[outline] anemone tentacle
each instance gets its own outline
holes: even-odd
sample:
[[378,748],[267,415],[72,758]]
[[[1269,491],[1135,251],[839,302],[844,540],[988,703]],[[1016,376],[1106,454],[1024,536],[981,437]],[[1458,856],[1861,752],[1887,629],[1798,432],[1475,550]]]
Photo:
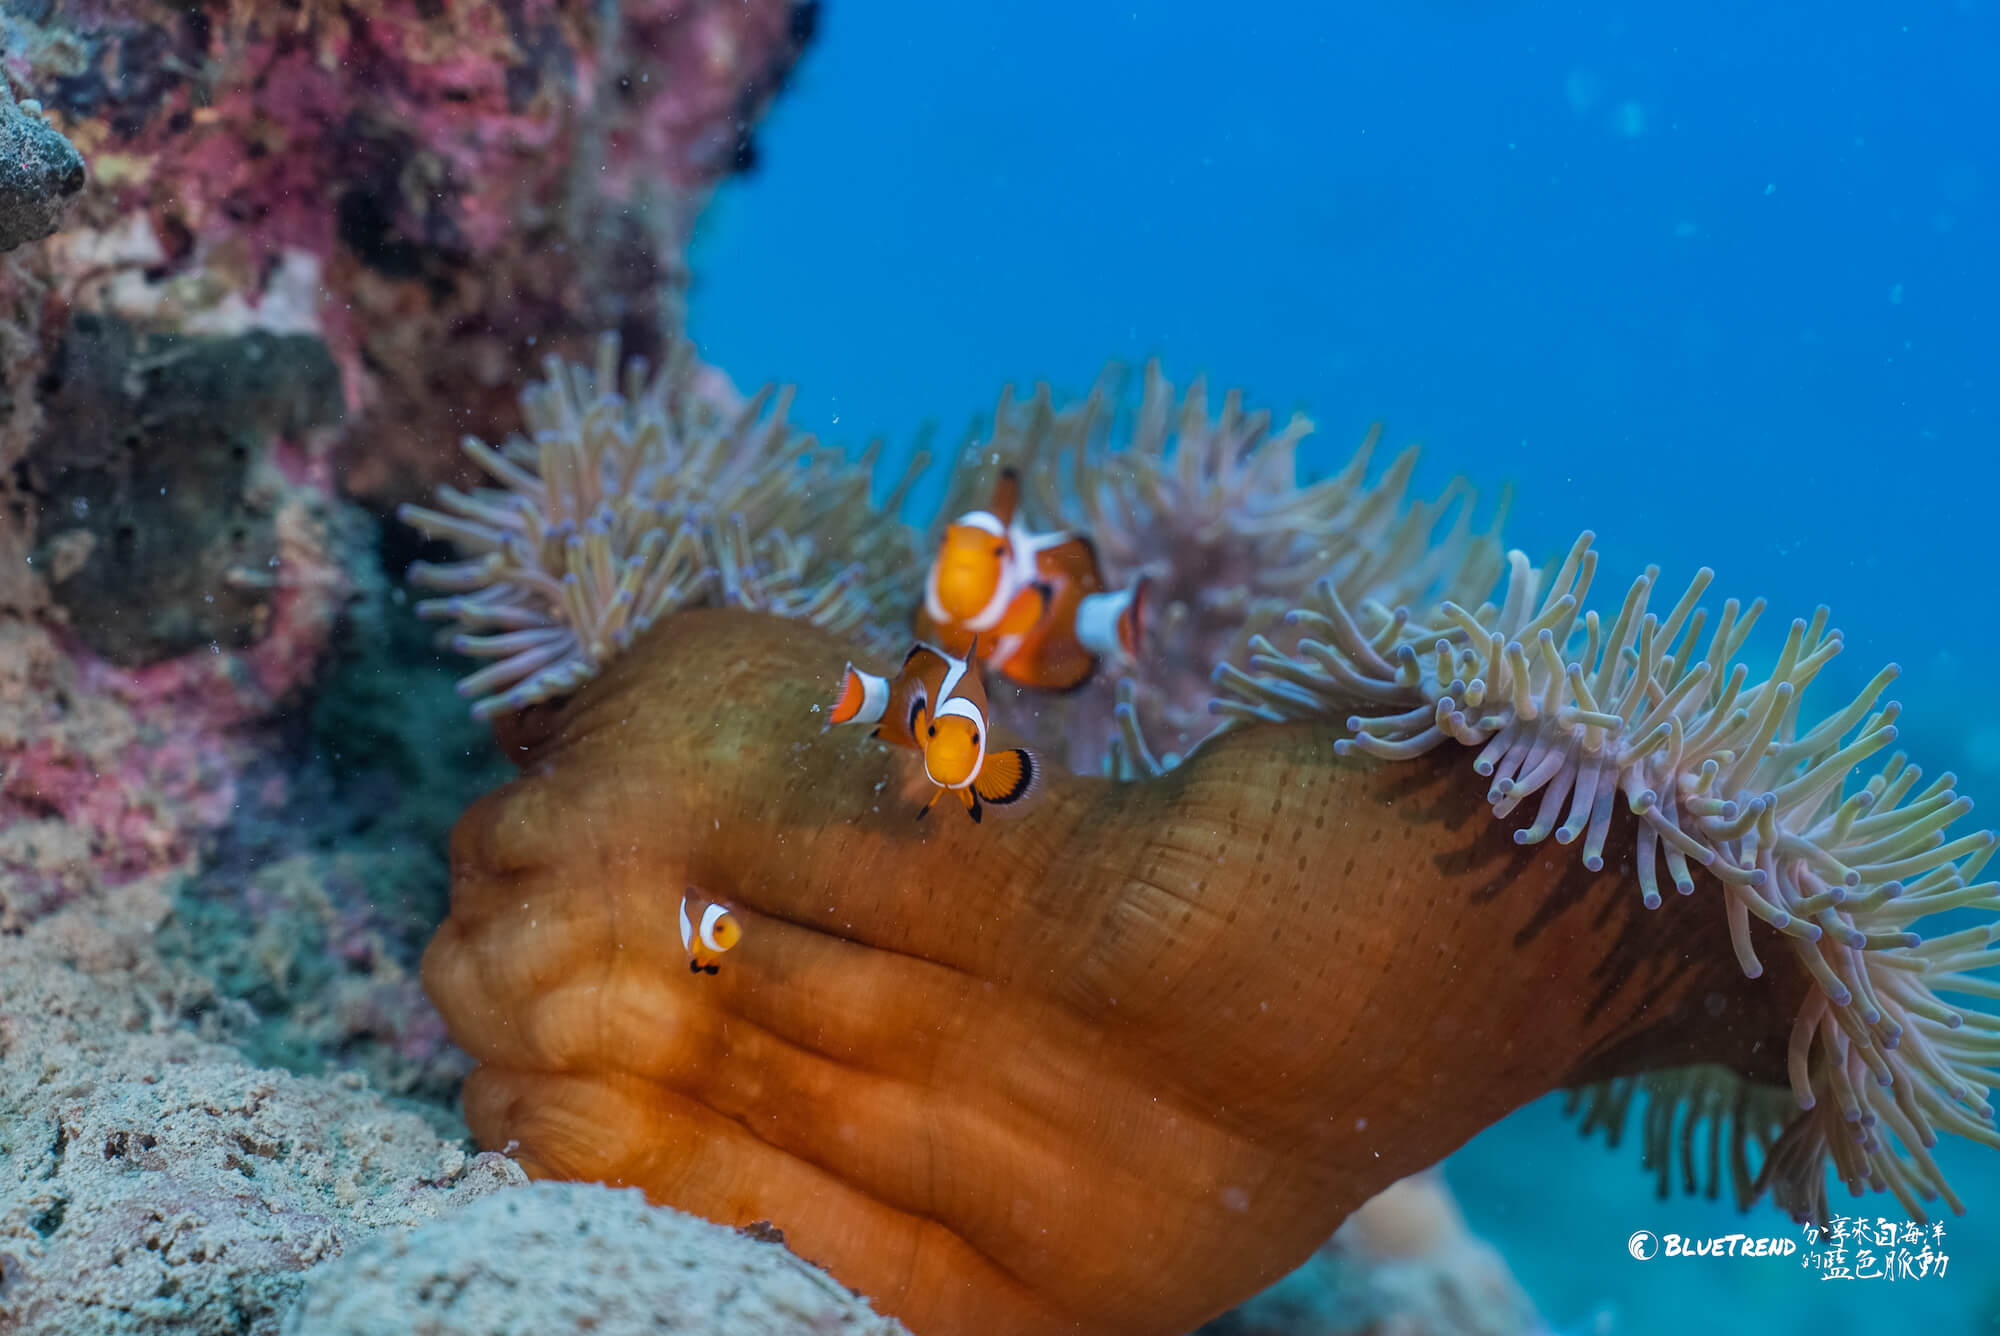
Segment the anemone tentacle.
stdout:
[[1776,932],[1814,981],[1790,1036],[1789,1077],[1801,1118],[1772,1150],[1763,1173],[1780,1205],[1802,1216],[1824,1212],[1823,1161],[1828,1158],[1851,1190],[1889,1190],[1916,1219],[1931,1199],[1962,1209],[1928,1151],[1943,1130],[2000,1148],[1988,1096],[2000,1063],[2000,1018],[1948,1006],[1938,994],[2000,997],[2000,986],[1977,972],[2000,963],[2000,922],[1923,940],[1914,922],[1950,908],[2000,909],[2000,882],[1978,880],[1996,842],[1990,830],[1951,837],[1948,827],[1972,809],[1948,772],[1930,782],[1897,751],[1863,784],[1849,788],[1847,775],[1894,744],[1899,704],[1881,699],[1898,670],[1889,664],[1845,707],[1812,724],[1801,717],[1802,694],[1843,647],[1824,607],[1792,624],[1771,676],[1753,685],[1740,656],[1764,603],[1725,602],[1704,650],[1702,597],[1714,575],[1702,567],[1664,618],[1647,609],[1660,577],[1654,566],[1634,581],[1610,622],[1583,606],[1598,565],[1587,530],[1551,576],[1512,551],[1502,600],[1472,609],[1446,599],[1420,618],[1371,598],[1353,605],[1328,578],[1285,621],[1306,634],[1290,652],[1253,635],[1247,665],[1218,668],[1216,711],[1233,720],[1343,719],[1350,734],[1335,749],[1401,761],[1452,743],[1472,749],[1495,817],[1529,816],[1514,841],[1578,843],[1585,866],[1601,870],[1619,796],[1636,820],[1632,857],[1636,886],[1649,909],[1661,904],[1661,871],[1681,896],[1694,894],[1698,866],[1717,884],[1736,958],[1747,977],[1762,974],[1751,920]]
[[469,491],[440,488],[437,509],[405,504],[397,514],[406,523],[461,550],[461,561],[413,564],[410,580],[447,596],[419,602],[419,615],[453,623],[440,642],[462,654],[494,661],[458,683],[477,717],[487,718],[574,691],[665,614],[683,607],[727,605],[764,609],[888,647],[916,560],[910,530],[870,504],[873,453],[856,466],[787,425],[790,391],[767,388],[734,407],[699,387],[691,349],[678,343],[656,374],[636,359],[620,367],[618,340],[606,335],[591,369],[548,358],[545,379],[521,395],[527,437],[515,436],[497,449],[469,436],[461,448],[494,484]]

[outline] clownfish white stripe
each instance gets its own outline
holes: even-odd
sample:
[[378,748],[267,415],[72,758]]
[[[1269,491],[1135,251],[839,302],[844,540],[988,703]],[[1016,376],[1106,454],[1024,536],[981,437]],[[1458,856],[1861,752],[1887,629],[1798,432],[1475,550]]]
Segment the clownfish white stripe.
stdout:
[[693,925],[687,910],[687,902],[684,894],[679,907],[679,930],[684,949],[692,952],[694,932]]
[[[1026,570],[1017,561],[1009,560],[1002,567],[992,595],[976,614],[961,623],[965,629],[977,632],[989,630],[1000,623],[1015,599],[1026,585]],[[951,625],[955,619],[944,606],[938,585],[938,574],[935,566],[927,577],[925,591],[925,611],[939,625]]]
[[[728,913],[721,904],[711,903],[704,909],[699,930],[700,939],[704,947],[711,951],[720,952],[727,950],[726,946],[716,939],[715,930],[718,924]],[[684,926],[687,921],[685,902],[683,900],[682,917]]]
[[[934,647],[929,647],[949,664],[939,692],[940,698],[948,706],[956,688],[967,672],[968,660],[953,657]],[[941,708],[939,713],[945,713],[945,709]]]
[[977,528],[996,537],[1006,537],[1009,529],[999,518],[988,511],[981,510],[968,512],[958,517],[954,523]]

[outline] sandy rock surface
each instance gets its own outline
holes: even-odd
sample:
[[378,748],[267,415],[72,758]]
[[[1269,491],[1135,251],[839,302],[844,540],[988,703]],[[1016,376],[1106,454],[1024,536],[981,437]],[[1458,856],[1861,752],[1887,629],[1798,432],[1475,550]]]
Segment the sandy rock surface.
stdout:
[[376,1231],[421,1223],[524,1178],[517,1166],[497,1154],[472,1154],[413,1110],[393,1107],[354,1073],[312,1079],[251,1067],[224,1040],[235,1019],[202,981],[160,963],[146,934],[167,903],[158,882],[141,882],[43,921],[24,936],[0,938],[0,1332],[99,1333],[271,1333],[296,1297],[308,1270]]
[[755,1336],[897,1336],[906,1330],[780,1245],[647,1204],[640,1192],[593,1185],[542,1183],[488,1197],[449,1217],[415,1230],[384,1233],[311,1276],[303,1299],[282,1328],[287,1336],[622,1336],[669,1331]]

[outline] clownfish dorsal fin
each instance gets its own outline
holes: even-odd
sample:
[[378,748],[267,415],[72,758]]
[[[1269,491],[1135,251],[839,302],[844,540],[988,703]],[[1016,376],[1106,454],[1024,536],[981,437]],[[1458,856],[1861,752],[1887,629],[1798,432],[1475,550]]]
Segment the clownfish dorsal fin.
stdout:
[[1018,508],[1020,489],[1020,476],[1018,470],[1012,467],[1002,468],[996,483],[990,513],[999,520],[1003,527],[1012,525]]
[[1024,747],[987,752],[979,772],[970,788],[988,804],[1004,807],[1022,803],[1036,792],[1040,784],[1040,767],[1033,753]]
[[906,655],[900,675],[905,678],[916,677],[920,679],[927,672],[934,672],[940,677],[948,676],[954,660],[947,652],[932,644],[920,641],[913,645]]

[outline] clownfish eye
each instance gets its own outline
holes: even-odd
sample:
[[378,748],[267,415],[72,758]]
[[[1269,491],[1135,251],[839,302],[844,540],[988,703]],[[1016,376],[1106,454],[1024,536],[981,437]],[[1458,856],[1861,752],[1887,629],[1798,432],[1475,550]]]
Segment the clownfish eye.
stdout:
[[928,729],[928,736],[935,737],[937,732],[935,725],[931,725]]

